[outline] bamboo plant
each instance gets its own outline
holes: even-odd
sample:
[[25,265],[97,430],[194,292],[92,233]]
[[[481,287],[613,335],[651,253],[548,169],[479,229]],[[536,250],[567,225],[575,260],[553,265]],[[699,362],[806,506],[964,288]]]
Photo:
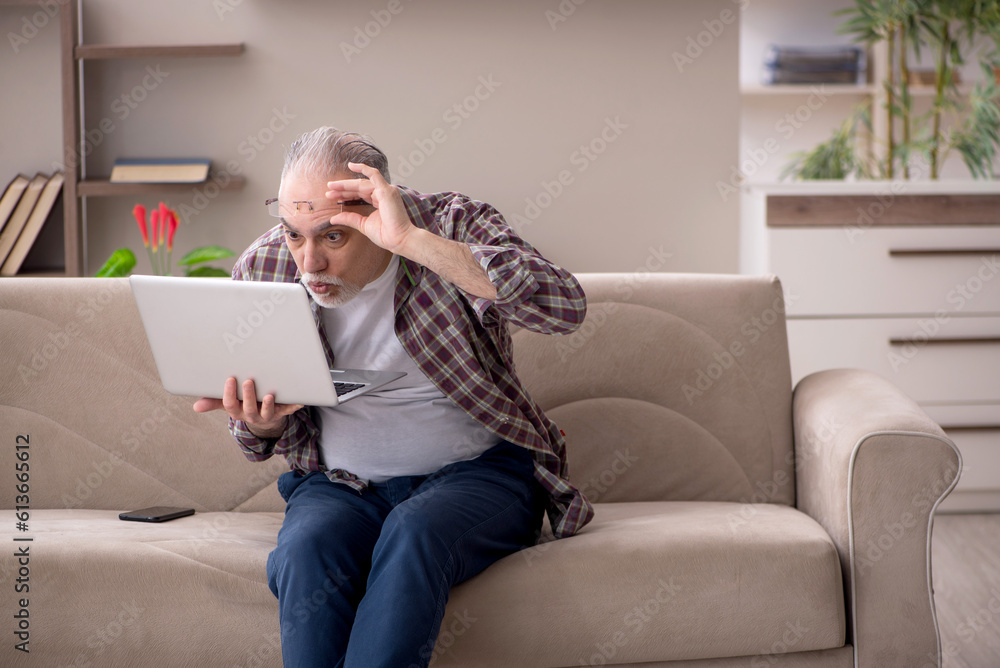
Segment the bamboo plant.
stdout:
[[[884,157],[877,161],[869,150],[867,155],[858,154],[859,132],[871,126],[864,120],[871,111],[856,112],[829,139],[810,151],[796,154],[782,175],[796,179],[897,178],[910,179],[913,164],[926,162],[931,180],[939,178],[941,166],[952,149],[958,153],[974,178],[993,178],[993,164],[1000,148],[1000,109],[997,104],[1000,95],[993,71],[1000,63],[1000,0],[856,0],[855,6],[836,13],[848,17],[839,30],[870,48],[884,41],[887,55],[887,75],[881,85],[885,92],[886,126],[884,130]],[[935,61],[933,95],[929,112],[915,116],[910,83],[909,55],[919,58],[923,49],[931,49]],[[967,96],[961,94],[955,82],[955,69],[965,63],[968,55],[984,43],[993,48],[979,59],[985,76]],[[845,173],[845,152],[850,152],[849,168]],[[945,118],[952,118],[952,129],[945,130]]]

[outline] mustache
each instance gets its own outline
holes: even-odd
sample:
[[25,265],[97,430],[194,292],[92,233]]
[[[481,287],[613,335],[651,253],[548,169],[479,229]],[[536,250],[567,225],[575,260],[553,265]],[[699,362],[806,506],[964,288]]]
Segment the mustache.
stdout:
[[314,282],[319,283],[324,283],[337,286],[343,286],[347,283],[342,279],[334,275],[322,272],[314,273],[306,273],[301,273],[301,278],[303,282],[310,283]]

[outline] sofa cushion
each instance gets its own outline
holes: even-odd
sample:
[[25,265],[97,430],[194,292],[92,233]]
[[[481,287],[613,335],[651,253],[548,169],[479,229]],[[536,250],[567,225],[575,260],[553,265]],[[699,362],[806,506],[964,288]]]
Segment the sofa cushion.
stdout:
[[[544,543],[505,558],[475,578],[453,589],[434,654],[436,667],[480,665],[479,657],[492,656],[498,666],[557,666],[743,656],[828,649],[844,645],[845,625],[839,560],[827,534],[809,517],[784,505],[711,502],[597,503],[595,519],[578,536]],[[241,665],[252,660],[268,665],[280,665],[276,602],[266,585],[265,563],[281,524],[281,513],[203,513],[162,524],[120,522],[116,512],[93,510],[39,510],[32,515],[30,608],[33,658],[60,666],[84,659],[95,665],[159,656],[169,665]],[[83,645],[61,642],[61,637],[90,639]],[[215,637],[228,639],[214,656]],[[180,635],[190,640],[182,646],[171,641]]]
[[[496,666],[557,666],[743,656],[828,649],[844,645],[845,625],[840,564],[830,538],[811,518],[782,505],[711,502],[597,503],[595,519],[578,536],[544,543],[505,558],[475,578],[453,589],[434,654],[434,667],[477,666],[482,656],[492,656]],[[266,584],[265,564],[283,518],[280,513],[203,513],[162,524],[119,521],[116,512],[95,510],[39,510],[32,513],[31,582],[32,658],[54,665],[121,665],[158,656],[168,665],[280,665],[276,604]],[[182,636],[190,641],[180,646],[171,639]],[[60,638],[89,639],[83,645]]]
[[[699,500],[793,504],[795,497],[791,420],[791,382],[781,285],[775,277],[668,274],[578,274],[588,298],[588,316],[579,330],[568,336],[548,336],[523,330],[513,332],[517,373],[535,400],[566,434],[570,479],[596,501]],[[610,491],[600,481],[623,469],[619,459],[627,447],[636,464]],[[646,472],[672,472],[658,481],[638,473],[640,468]]]
[[[27,599],[30,623],[30,654],[7,651],[4,665],[69,666],[281,666],[277,602],[266,585],[265,562],[274,545],[283,514],[226,512],[202,513],[160,524],[120,521],[116,510],[32,510],[30,542],[12,542],[11,530],[0,532],[7,545],[28,550],[28,591],[17,595]],[[4,527],[14,527],[13,511],[2,511]]]
[[596,504],[596,518],[575,537],[544,543],[505,558],[473,580],[454,588],[435,652],[438,666],[474,666],[480,656],[497,657],[495,666],[569,666],[741,656],[829,649],[845,645],[845,622],[840,564],[833,542],[813,519],[784,505],[708,502]]

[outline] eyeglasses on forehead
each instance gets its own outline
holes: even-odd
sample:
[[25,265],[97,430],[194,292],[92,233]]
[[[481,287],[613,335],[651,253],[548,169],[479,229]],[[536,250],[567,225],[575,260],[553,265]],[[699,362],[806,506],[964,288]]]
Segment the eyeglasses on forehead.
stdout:
[[310,200],[303,200],[287,202],[279,202],[278,198],[268,198],[265,203],[268,214],[273,217],[279,217],[300,214],[308,214],[320,211],[331,211],[339,213],[346,207],[364,206],[370,204],[362,199],[347,200],[343,202],[331,203],[324,201],[319,205]]

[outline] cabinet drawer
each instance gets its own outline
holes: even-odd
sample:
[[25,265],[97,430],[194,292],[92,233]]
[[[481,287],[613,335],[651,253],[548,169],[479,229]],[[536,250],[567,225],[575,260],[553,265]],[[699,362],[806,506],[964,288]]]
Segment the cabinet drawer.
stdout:
[[831,368],[849,367],[868,369],[884,377],[920,403],[988,403],[1000,401],[1000,317],[966,317],[949,316],[940,318],[883,318],[789,319],[788,334],[793,382],[815,371]]
[[962,454],[963,464],[961,477],[956,487],[957,491],[993,491],[1000,490],[1000,426],[993,429],[959,430],[950,430],[946,433],[958,447]]
[[779,276],[789,297],[788,310],[789,315],[864,315],[958,313],[1000,313],[1000,226],[958,226],[946,228],[853,228],[849,227],[777,229],[768,229],[769,270]]
[[996,429],[996,435],[1000,438],[1000,400],[994,403],[980,404],[960,404],[948,402],[936,403],[926,403],[921,406],[929,416],[947,431],[953,429],[957,432],[969,429]]
[[963,463],[963,472],[956,491],[1000,491],[1000,402],[992,404],[957,405],[953,404],[931,404],[922,406],[928,415],[943,428],[962,453]]

